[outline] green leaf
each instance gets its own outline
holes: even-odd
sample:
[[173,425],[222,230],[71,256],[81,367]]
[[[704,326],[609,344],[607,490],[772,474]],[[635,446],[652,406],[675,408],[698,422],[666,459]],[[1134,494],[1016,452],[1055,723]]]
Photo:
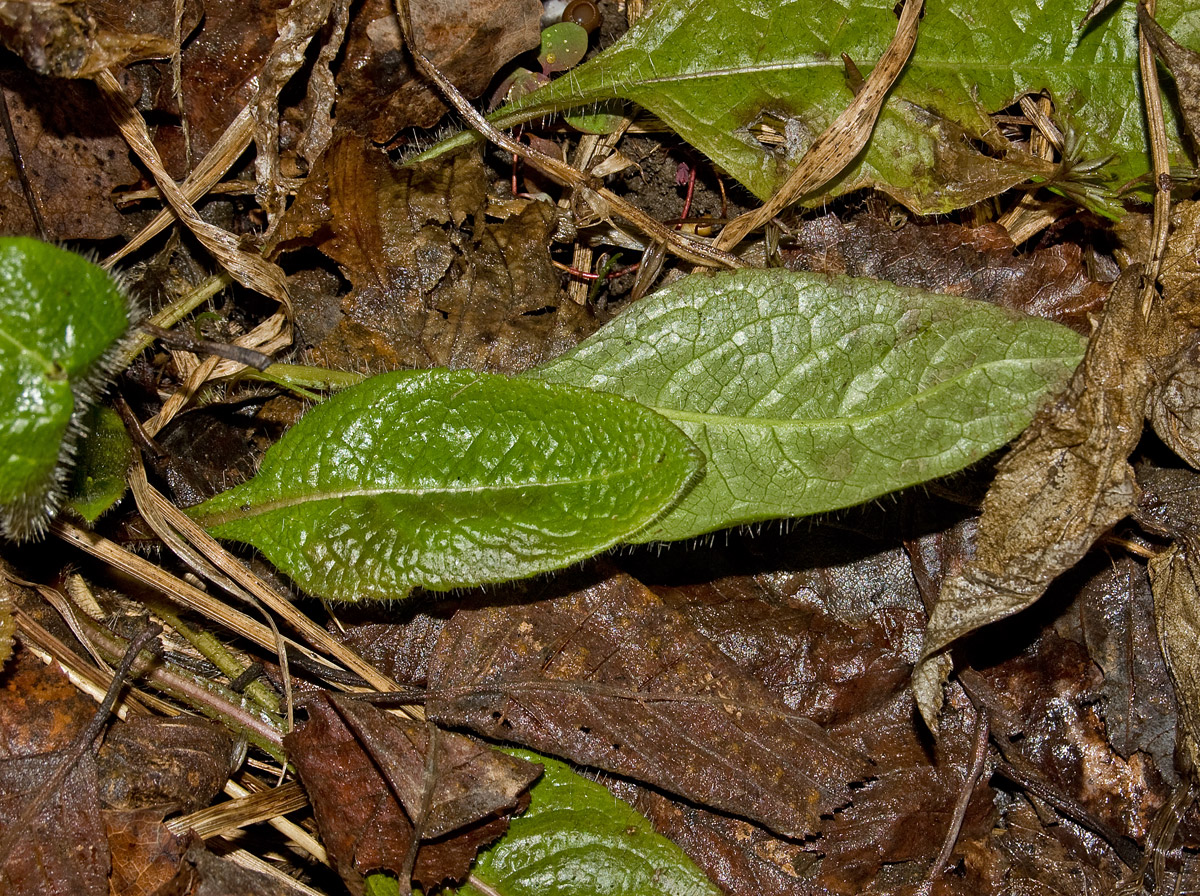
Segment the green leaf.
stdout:
[[83,420],[83,428],[87,434],[79,447],[78,457],[68,490],[70,507],[88,522],[94,522],[123,496],[127,486],[127,472],[133,457],[133,444],[120,417],[110,408],[99,405],[90,410]]
[[75,253],[28,238],[0,238],[0,459],[0,533],[9,538],[20,539],[40,535],[61,502],[62,485],[86,414],[115,355],[114,346],[129,327],[131,314],[127,298],[117,284],[104,270]]
[[[879,187],[919,213],[945,212],[988,197],[1047,169],[1031,157],[1014,152],[988,116],[1015,103],[1022,95],[1048,90],[1054,102],[1056,122],[1077,135],[1076,152],[1089,161],[1116,155],[1107,172],[1115,186],[1149,172],[1137,67],[1136,4],[1128,1],[1079,30],[1091,0],[1012,0],[1001,4],[948,0],[927,3],[913,56],[889,96],[866,152],[829,189],[835,195],[865,187]],[[866,73],[874,65],[897,28],[893,0],[660,0],[616,44],[578,68],[499,111],[493,119],[502,127],[620,96],[644,106],[763,200],[777,189],[808,145],[853,100],[842,53]],[[1157,21],[1184,45],[1200,46],[1200,19],[1186,0],[1165,0],[1158,5]],[[1168,126],[1172,165],[1190,165],[1174,120]],[[760,143],[758,125],[770,125],[779,137],[775,144]],[[985,153],[972,147],[973,140],[989,145]]]
[[624,541],[665,513],[699,475],[704,459],[679,430],[659,416],[625,399],[561,386],[463,371],[401,371],[374,377],[319,404],[269,450],[255,478],[213,498],[190,512],[215,535],[253,544],[311,595],[342,600],[401,598],[415,586],[443,590],[527,576],[566,566]]
[[682,539],[729,526],[782,517],[802,516],[848,506],[958,470],[1004,444],[1025,426],[1048,391],[1064,382],[1082,357],[1085,339],[1062,326],[975,301],[920,292],[877,281],[768,270],[689,276],[644,299],[565,356],[528,374],[539,379],[622,394],[655,409],[680,427],[708,457],[707,474],[668,515],[633,538],[637,541]]
[[[507,835],[478,857],[471,875],[495,892],[513,896],[715,896],[720,892],[675,844],[656,833],[646,818],[613,795],[603,786],[580,776],[562,762],[525,750],[505,751],[544,766],[544,775],[530,791],[531,803],[525,813],[511,821]],[[461,896],[483,896],[480,890],[468,884],[456,891]]]

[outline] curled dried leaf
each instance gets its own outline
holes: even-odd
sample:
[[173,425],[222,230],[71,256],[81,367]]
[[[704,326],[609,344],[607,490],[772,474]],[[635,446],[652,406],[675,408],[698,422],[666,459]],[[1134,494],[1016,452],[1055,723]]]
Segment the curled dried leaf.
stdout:
[[952,641],[984,625],[1018,612],[1039,599],[1053,579],[1079,561],[1100,535],[1136,508],[1138,490],[1128,458],[1140,438],[1152,379],[1152,360],[1163,357],[1171,329],[1159,304],[1154,305],[1149,321],[1141,313],[1142,278],[1140,268],[1129,268],[1116,283],[1101,322],[1088,347],[1085,358],[1063,393],[1042,408],[999,467],[997,477],[985,499],[975,557],[944,583],[928,623],[923,660],[913,675],[921,712],[932,729],[941,703],[931,663],[948,672],[948,664],[936,657]]

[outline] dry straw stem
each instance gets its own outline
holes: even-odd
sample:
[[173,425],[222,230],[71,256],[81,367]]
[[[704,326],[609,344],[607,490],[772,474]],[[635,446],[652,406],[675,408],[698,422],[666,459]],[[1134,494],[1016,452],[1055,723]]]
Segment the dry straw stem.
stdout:
[[850,105],[816,138],[785,182],[764,205],[735,219],[723,229],[714,246],[721,250],[730,251],[750,232],[763,226],[803,196],[818,190],[844,169],[866,145],[888,92],[907,63],[915,44],[923,0],[906,0],[895,35]]
[[235,235],[202,220],[184,193],[166,171],[159,154],[152,141],[144,120],[124,94],[111,71],[105,70],[94,78],[112,117],[127,143],[151,173],[159,189],[177,216],[216,259],[240,283],[277,301],[290,311],[290,299],[282,269],[258,255],[241,249]]
[[[285,598],[255,575],[227,551],[202,528],[177,508],[156,490],[147,485],[144,495],[145,506],[167,523],[210,563],[268,608],[280,616],[285,623],[304,636],[310,645],[324,652],[367,681],[373,688],[384,691],[400,691],[399,685],[380,672],[310,619]],[[263,646],[274,648],[274,640],[272,636]]]
[[1157,293],[1156,287],[1166,249],[1169,226],[1171,182],[1163,105],[1159,85],[1155,55],[1146,34],[1146,19],[1153,19],[1156,0],[1145,0],[1138,5],[1139,28],[1138,33],[1138,54],[1152,167],[1153,187],[1153,211],[1149,253],[1146,263],[1146,281],[1142,301],[1142,315],[1148,321],[1150,314],[1150,307]]

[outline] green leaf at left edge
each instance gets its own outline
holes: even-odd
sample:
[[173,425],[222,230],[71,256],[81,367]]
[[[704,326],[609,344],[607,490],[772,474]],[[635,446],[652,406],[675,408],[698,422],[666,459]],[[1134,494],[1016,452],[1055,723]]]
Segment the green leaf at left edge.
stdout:
[[438,591],[524,577],[570,565],[626,540],[665,513],[700,475],[704,458],[677,428],[657,414],[623,398],[570,387],[465,371],[402,371],[374,377],[317,405],[267,453],[256,477],[188,511],[216,536],[253,544],[311,595],[338,600],[402,598],[417,586]]
[[62,486],[85,415],[115,354],[115,347],[131,323],[130,304],[116,281],[103,269],[79,255],[52,245],[24,237],[0,239],[0,534],[17,539],[40,535],[60,503]]
[[[494,893],[517,896],[718,896],[720,891],[676,844],[656,833],[647,818],[611,794],[604,786],[580,776],[560,761],[522,750],[505,751],[544,766],[544,776],[530,789],[531,803],[526,812],[512,820],[506,836],[479,856],[471,874]],[[453,892],[463,896],[485,896],[480,890],[468,884]]]
[[[832,196],[875,186],[922,215],[947,212],[986,198],[1047,170],[1036,160],[1013,149],[989,116],[1014,104],[1024,95],[1048,91],[1055,104],[1055,121],[1078,137],[1077,152],[1088,161],[1116,155],[1106,172],[1115,187],[1150,171],[1138,75],[1135,2],[1123,2],[1080,29],[1092,0],[1009,0],[1003,3],[942,0],[926,3],[915,51],[885,103],[868,147],[828,189]],[[763,200],[776,192],[806,148],[854,98],[843,56],[868,73],[896,31],[895,2],[882,0],[659,0],[617,43],[584,64],[491,116],[501,128],[619,97],[643,106]],[[1181,44],[1200,47],[1200,18],[1189,0],[1159,0],[1156,19]],[[1191,167],[1176,121],[1167,126],[1171,165]],[[774,128],[777,146],[758,140],[753,129],[764,124]]]
[[880,281],[773,270],[751,270],[722,274],[689,276],[643,299],[566,355],[526,374],[547,381],[613,392],[641,402],[676,423],[708,458],[705,477],[665,517],[632,538],[636,541],[677,540],[744,523],[808,515],[849,506],[959,470],[1006,443],[1028,424],[1049,391],[1065,382],[1082,357],[1085,339],[1067,328],[981,302],[911,290]]

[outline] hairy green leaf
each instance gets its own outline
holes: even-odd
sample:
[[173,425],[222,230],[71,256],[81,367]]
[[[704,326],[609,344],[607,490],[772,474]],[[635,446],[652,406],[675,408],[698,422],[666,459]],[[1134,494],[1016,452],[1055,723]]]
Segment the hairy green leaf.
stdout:
[[68,490],[70,508],[90,523],[94,522],[124,496],[127,486],[127,472],[133,457],[132,441],[120,417],[108,407],[97,405],[90,410],[82,422],[87,433],[79,448],[77,463],[73,471]]
[[1084,339],[1065,327],[980,302],[920,292],[877,281],[768,270],[688,276],[640,302],[574,350],[529,374],[544,380],[617,393],[648,405],[678,425],[709,459],[706,475],[666,517],[633,537],[637,541],[681,539],[733,525],[838,509],[958,470],[1000,446],[1021,431],[1048,390],[1064,382],[1083,355]]
[[[1030,156],[1016,152],[989,117],[1028,95],[1047,90],[1055,103],[1055,121],[1078,138],[1073,152],[1089,161],[1116,155],[1107,172],[1111,185],[1120,185],[1149,171],[1138,81],[1135,3],[1123,3],[1080,30],[1091,0],[1015,0],[999,4],[948,0],[926,5],[913,56],[891,92],[867,150],[830,188],[834,195],[873,185],[922,213],[945,212],[988,197],[1047,169]],[[867,73],[897,29],[894,0],[661,0],[614,45],[585,64],[500,111],[494,120],[505,127],[555,112],[621,97],[647,108],[763,200],[776,191],[805,149],[854,98],[843,54]],[[1200,21],[1185,0],[1162,0],[1156,18],[1181,44],[1200,45]],[[1174,122],[1168,129],[1173,164],[1190,165]],[[983,153],[972,146],[973,140],[988,145]]]
[[[524,750],[506,750],[513,755],[544,765],[544,775],[530,791],[531,803],[526,812],[512,820],[506,836],[478,857],[471,875],[495,893],[518,896],[715,896],[720,892],[675,844],[656,833],[647,819],[613,795],[603,786],[580,776],[562,762]],[[480,896],[481,890],[468,884],[456,891],[461,896]]]
[[29,238],[0,238],[0,534],[18,539],[39,535],[61,502],[62,488],[82,425],[82,420],[103,381],[117,342],[130,325],[130,305],[116,281],[101,268],[75,253]]
[[269,450],[256,477],[213,498],[190,512],[216,536],[252,543],[312,595],[341,600],[400,598],[416,586],[442,590],[522,577],[559,568],[595,554],[631,537],[666,511],[699,475],[704,458],[670,422],[626,399],[562,386],[463,371],[401,371],[374,377],[319,404]]

